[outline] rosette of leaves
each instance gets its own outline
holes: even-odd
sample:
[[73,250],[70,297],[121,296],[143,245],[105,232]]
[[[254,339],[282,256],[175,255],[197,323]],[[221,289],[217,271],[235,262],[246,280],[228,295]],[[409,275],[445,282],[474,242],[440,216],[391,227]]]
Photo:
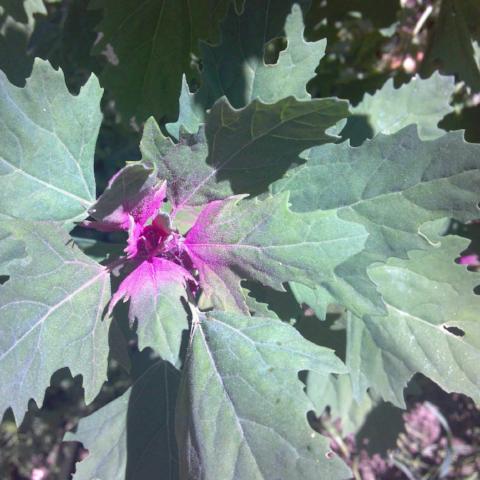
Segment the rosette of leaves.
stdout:
[[[163,471],[169,478],[236,479],[349,479],[349,469],[329,451],[328,441],[310,428],[305,414],[315,408],[298,377],[299,371],[312,371],[324,381],[336,375],[348,375],[354,397],[361,398],[369,386],[384,398],[401,405],[403,386],[416,371],[425,373],[447,390],[461,391],[477,398],[480,381],[476,367],[480,355],[476,324],[475,275],[453,261],[466,243],[457,237],[439,237],[437,227],[451,217],[466,221],[478,215],[479,146],[466,143],[460,131],[425,141],[418,137],[416,125],[379,135],[355,149],[326,132],[348,116],[348,103],[335,99],[311,99],[304,87],[313,74],[309,55],[323,55],[323,43],[305,43],[300,9],[294,8],[287,20],[287,47],[273,66],[258,60],[246,80],[252,88],[238,93],[233,85],[221,99],[203,71],[203,94],[186,92],[180,99],[180,119],[169,138],[152,118],[146,122],[140,147],[143,159],[126,165],[110,181],[105,191],[95,200],[93,152],[100,121],[99,104],[102,91],[93,76],[75,97],[68,93],[61,72],[38,60],[24,89],[12,86],[2,75],[0,85],[0,113],[5,134],[1,148],[0,273],[9,277],[0,288],[0,327],[1,411],[10,407],[20,421],[30,398],[40,404],[53,372],[64,367],[82,377],[86,402],[91,401],[106,379],[109,327],[119,321],[119,301],[128,301],[128,317],[137,334],[140,349],[150,348],[161,358],[134,379],[125,394],[81,422],[75,436],[90,452],[78,466],[75,479],[149,478]],[[312,343],[248,293],[244,282],[282,291],[288,282],[296,296],[322,316],[330,302],[346,306],[348,343],[346,365],[329,348]],[[99,263],[82,251],[68,233],[75,224],[102,232],[125,232],[124,251]],[[245,17],[230,17],[225,24],[237,20],[238,33],[248,25]],[[198,95],[209,97],[208,111],[198,109]],[[224,37],[223,49],[241,52]],[[240,64],[252,59],[237,57]]]

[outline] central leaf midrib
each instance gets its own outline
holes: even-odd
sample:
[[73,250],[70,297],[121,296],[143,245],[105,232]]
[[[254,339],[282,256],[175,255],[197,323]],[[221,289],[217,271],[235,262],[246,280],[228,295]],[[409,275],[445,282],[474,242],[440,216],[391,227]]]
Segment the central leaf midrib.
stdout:
[[[210,351],[210,349],[201,324],[198,324],[196,329],[200,332],[201,338],[205,348],[205,350],[212,366],[212,369],[219,382],[224,393],[226,399],[234,412],[235,421],[237,425],[240,432],[241,436],[245,443],[247,447],[251,457],[254,461],[258,472],[262,478],[265,478],[255,456],[251,448],[244,430],[242,425],[239,419],[235,405],[227,390],[220,373],[217,368],[216,363]],[[237,452],[237,459],[238,457],[238,450]]]

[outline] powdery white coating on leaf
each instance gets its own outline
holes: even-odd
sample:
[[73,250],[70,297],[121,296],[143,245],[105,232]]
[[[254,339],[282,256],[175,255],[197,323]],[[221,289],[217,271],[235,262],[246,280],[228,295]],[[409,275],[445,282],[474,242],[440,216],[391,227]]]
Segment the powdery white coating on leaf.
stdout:
[[182,135],[177,144],[164,137],[155,121],[151,119],[147,123],[141,145],[143,161],[149,166],[155,165],[159,178],[168,182],[168,195],[176,210],[188,206],[204,205],[210,201],[222,199],[233,194],[246,194],[257,195],[267,191],[270,184],[281,177],[289,169],[304,162],[298,156],[308,148],[337,140],[326,132],[330,127],[349,115],[347,102],[333,99],[318,99],[310,101],[300,101],[291,96],[272,104],[265,104],[257,99],[242,109],[234,109],[226,98],[218,100],[207,115],[205,133],[202,128],[196,135]]
[[[202,128],[196,135],[183,135],[177,143],[173,143],[170,138],[164,136],[159,126],[154,118],[149,118],[145,125],[140,146],[142,154],[142,162],[149,167],[155,168],[158,178],[167,181],[167,191],[168,199],[176,210],[182,204],[182,210],[191,206],[201,208],[210,201],[227,197],[233,193],[228,181],[220,182],[216,181],[214,169],[205,162],[208,155],[207,139]],[[202,187],[198,188],[201,183]]]
[[391,257],[405,258],[410,250],[431,248],[431,243],[419,230],[425,222],[449,218],[466,221],[478,218],[478,186],[480,179],[480,145],[465,142],[462,132],[451,132],[429,142],[419,140],[416,126],[412,125],[391,136],[381,134],[359,147],[352,148],[346,143],[312,148],[305,156],[307,163],[293,170],[272,186],[273,193],[289,190],[292,210],[303,212],[319,209],[335,211],[340,218],[363,225],[370,234],[364,251],[337,269],[337,282],[328,289],[317,288],[315,292],[307,292],[304,286],[294,287],[298,300],[309,304],[322,317],[329,303],[342,304],[359,317],[382,308],[383,304],[376,288],[366,274],[367,266]]
[[142,226],[157,213],[166,195],[166,183],[158,181],[152,171],[140,163],[128,165],[114,175],[110,180],[106,190],[88,212],[95,218],[97,222],[84,222],[84,226],[89,226],[98,230],[104,231],[127,230],[131,227],[131,218],[137,224]]

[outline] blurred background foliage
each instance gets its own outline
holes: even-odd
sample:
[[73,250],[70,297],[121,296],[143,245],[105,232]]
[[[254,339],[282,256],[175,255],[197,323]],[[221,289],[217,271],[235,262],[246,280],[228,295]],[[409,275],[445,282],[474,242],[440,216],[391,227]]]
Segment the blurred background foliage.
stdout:
[[[438,125],[445,130],[464,129],[467,141],[480,143],[480,0],[312,0],[310,7],[306,1],[298,1],[303,6],[306,41],[327,40],[326,51],[307,89],[313,97],[335,96],[347,99],[355,106],[368,94],[372,94],[391,80],[397,88],[417,74],[426,79],[436,71],[455,76],[455,91],[450,103],[455,108]],[[317,411],[311,415],[311,426],[332,438],[332,449],[347,461],[358,479],[478,479],[480,469],[480,413],[467,397],[445,394],[425,378],[418,376],[412,380],[406,393],[408,412],[403,412],[376,399],[373,392],[367,403],[354,408],[341,379],[333,379],[337,397],[341,398],[344,411],[329,410],[328,403],[314,401]],[[121,96],[136,96],[138,92],[118,89],[105,80],[107,73],[121,67],[123,59],[101,29],[107,22],[103,15],[126,4],[125,0],[110,4],[107,0],[0,0],[0,67],[14,85],[23,86],[31,71],[34,57],[42,57],[63,70],[68,88],[76,94],[92,72],[98,75],[106,89],[102,103],[104,118],[97,144],[95,163],[98,193],[104,190],[109,177],[128,161],[138,159],[142,125],[147,115],[155,115],[160,123],[176,120],[176,107],[143,109],[141,114],[131,109]],[[41,408],[32,403],[24,422],[18,428],[7,411],[0,426],[0,479],[62,480],[69,478],[77,461],[87,454],[79,443],[61,441],[65,433],[74,429],[78,420],[120,395],[131,385],[134,372],[155,360],[151,351],[138,352],[135,334],[123,323],[112,330],[112,355],[110,360],[109,381],[93,404],[84,405],[80,378],[72,378],[68,371],[60,371],[53,377]],[[266,303],[286,321],[293,321],[306,338],[334,348],[341,357],[346,349],[342,309],[332,309],[326,322],[318,322],[310,308],[298,305],[290,291],[283,293],[271,291],[256,300]],[[265,63],[274,63],[287,42],[280,31],[272,27],[264,57]],[[197,89],[202,60],[196,47],[184,67],[191,90]],[[468,254],[476,255],[480,241],[478,224],[456,226],[457,232],[474,240]],[[200,41],[217,41],[220,18],[213,18],[206,37]],[[282,1],[273,24],[283,25],[291,2]],[[173,88],[180,85],[182,70],[167,68],[160,76],[177,75]],[[373,127],[366,122],[359,142],[372,135]],[[237,0],[232,8],[241,11],[244,2]],[[160,100],[173,92],[158,90]],[[230,2],[225,0],[221,11],[224,15]],[[255,297],[255,285],[248,285],[251,295]],[[341,135],[349,138],[348,126]],[[103,252],[90,252],[102,259]],[[343,424],[337,417],[344,415]]]

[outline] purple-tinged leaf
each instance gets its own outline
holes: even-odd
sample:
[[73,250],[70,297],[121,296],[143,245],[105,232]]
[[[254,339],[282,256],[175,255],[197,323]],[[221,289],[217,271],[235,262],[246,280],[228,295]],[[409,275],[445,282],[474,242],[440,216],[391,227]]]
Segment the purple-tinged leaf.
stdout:
[[240,196],[212,202],[204,209],[187,235],[184,245],[200,275],[200,282],[204,295],[202,307],[210,303],[219,308],[249,313],[240,283],[244,278],[254,280],[282,291],[282,282],[295,281],[311,286],[319,284],[324,285],[335,278],[335,267],[363,249],[368,234],[363,226],[339,219],[335,213],[318,211],[304,214],[294,213],[289,210],[287,192],[264,200],[242,201]]
[[137,320],[137,331],[140,350],[147,347],[151,347],[164,359],[175,365],[180,364],[179,355],[183,332],[188,328],[188,315],[181,297],[187,299],[186,286],[187,281],[195,282],[192,276],[182,267],[170,261],[155,257],[139,264],[120,284],[111,301],[109,308],[109,314],[121,299],[130,301],[129,308],[129,319],[131,323]]
[[[167,191],[168,199],[174,208],[180,205],[184,208],[202,206],[210,201],[225,198],[233,193],[227,180],[221,183],[215,182],[214,173],[211,167],[206,164],[206,159],[208,155],[208,150],[205,136],[203,130],[199,131],[197,135],[185,135],[180,138],[179,142],[175,144],[163,135],[158,125],[154,119],[150,117],[145,126],[141,143],[142,161],[148,166],[155,167],[159,179],[167,181]],[[201,183],[202,187],[198,188]],[[190,196],[191,192],[195,193]]]
[[142,226],[151,218],[155,216],[165,198],[166,192],[165,182],[159,182],[151,170],[141,163],[134,163],[125,167],[112,177],[105,191],[88,212],[97,220],[93,222],[84,222],[84,226],[88,226],[101,231],[129,230],[131,226],[131,220]]
[[172,282],[184,285],[187,280],[194,281],[193,277],[183,268],[176,264],[170,261],[156,257],[141,262],[120,284],[116,292],[113,296],[109,308],[109,315],[117,303],[123,298],[125,302],[130,300],[129,318],[131,322],[142,317],[142,313],[145,303],[159,295],[163,286]]

